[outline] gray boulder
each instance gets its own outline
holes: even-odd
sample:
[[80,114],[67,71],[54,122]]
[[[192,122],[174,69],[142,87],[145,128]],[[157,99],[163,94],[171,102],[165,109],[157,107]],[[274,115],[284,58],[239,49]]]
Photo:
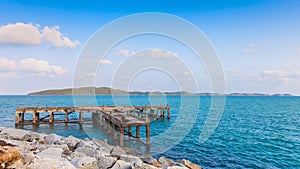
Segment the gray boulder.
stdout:
[[118,160],[111,169],[132,169],[131,163],[120,160]]
[[18,129],[9,128],[6,128],[2,129],[2,130],[0,134],[0,137],[5,139],[18,140],[22,140],[23,142],[23,138],[27,135],[30,135],[31,133],[30,131]]
[[100,150],[104,151],[108,153],[110,153],[114,147],[114,146],[109,145],[106,141],[99,140],[94,138],[92,141],[100,148]]
[[85,147],[80,147],[75,150],[75,152],[83,153],[84,154],[90,157],[96,158],[100,156],[100,152],[90,147],[87,147],[83,146]]
[[21,152],[21,156],[22,158],[23,164],[28,165],[26,164],[30,164],[34,161],[34,157],[35,157],[33,153],[34,152],[23,152],[22,154]]
[[72,151],[77,147],[75,146],[81,142],[81,140],[72,136],[70,136],[66,138],[62,141],[70,148],[68,149]]
[[110,168],[114,165],[117,160],[117,158],[115,157],[109,157],[103,156],[99,156],[98,161],[98,167],[101,169],[105,169]]
[[174,161],[163,156],[158,159],[159,163],[160,163],[164,166],[174,166],[176,163]]
[[125,151],[121,148],[118,146],[117,146],[113,148],[111,152],[111,155],[118,156],[122,155],[126,155]]
[[35,158],[33,163],[24,167],[27,169],[76,169],[68,160],[60,159],[42,158]]
[[59,136],[55,134],[52,134],[44,136],[44,143],[47,144],[61,144],[61,142],[63,138],[62,136]]
[[141,167],[143,165],[143,161],[139,158],[135,156],[129,155],[120,155],[120,160],[124,160],[123,161],[131,163],[131,166],[137,167]]
[[76,168],[81,169],[98,169],[97,160],[94,158],[86,156],[82,157],[80,157],[74,158],[71,162]]
[[40,158],[50,158],[52,159],[61,158],[63,151],[63,149],[59,148],[50,147],[46,149],[37,154]]

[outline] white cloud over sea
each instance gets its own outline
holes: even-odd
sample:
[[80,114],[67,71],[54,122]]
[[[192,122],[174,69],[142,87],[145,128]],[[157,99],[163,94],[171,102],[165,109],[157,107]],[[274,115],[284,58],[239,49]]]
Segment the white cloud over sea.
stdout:
[[56,65],[52,65],[50,64],[46,61],[33,58],[25,58],[18,61],[10,60],[0,57],[0,78],[17,78],[25,76],[31,76],[48,77],[52,77],[65,75],[67,71],[66,69],[60,66]]
[[35,25],[31,23],[24,23],[18,22],[14,24],[9,24],[2,26],[0,26],[0,44],[4,44],[25,45],[40,45],[43,43],[47,43],[47,42],[51,44],[55,47],[75,47],[79,45],[80,44],[77,40],[73,41],[69,38],[63,35],[59,30],[59,26],[55,26],[51,27],[46,26],[42,29],[41,30],[41,26],[37,24]]

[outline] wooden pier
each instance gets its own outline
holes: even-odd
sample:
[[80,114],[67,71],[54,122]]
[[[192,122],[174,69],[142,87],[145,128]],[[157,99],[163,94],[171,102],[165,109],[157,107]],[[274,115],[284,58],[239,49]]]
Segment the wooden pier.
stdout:
[[[130,137],[140,139],[140,127],[144,126],[146,129],[146,144],[150,144],[150,119],[154,119],[165,118],[166,114],[168,119],[170,118],[170,105],[164,106],[108,106],[104,105],[102,106],[88,106],[66,107],[16,107],[15,122],[16,125],[23,124],[43,124],[66,123],[83,123],[88,121],[92,121],[100,125],[105,122],[111,126],[114,130],[114,132],[119,131],[119,135],[120,145],[124,147],[124,137],[125,133]],[[68,117],[74,113],[78,113],[79,115],[78,119],[73,120]],[[86,120],[83,116],[87,113],[91,113],[91,120]],[[30,119],[25,119],[25,114],[31,114]],[[57,115],[64,116],[64,119],[56,119]],[[136,130],[135,135],[132,134],[132,130],[133,126]],[[165,114],[165,110],[167,113]]]

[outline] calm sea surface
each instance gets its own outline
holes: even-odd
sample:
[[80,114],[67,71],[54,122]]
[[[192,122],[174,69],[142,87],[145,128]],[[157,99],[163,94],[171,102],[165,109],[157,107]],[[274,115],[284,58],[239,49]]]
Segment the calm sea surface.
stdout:
[[[300,168],[300,97],[227,97],[224,112],[218,126],[212,135],[206,142],[202,143],[198,141],[210,107],[211,97],[168,96],[167,98],[156,96],[131,96],[130,99],[132,105],[170,104],[171,108],[171,120],[165,119],[151,122],[151,137],[158,136],[162,133],[166,132],[173,124],[187,126],[182,123],[187,123],[191,122],[191,128],[179,142],[166,152],[161,152],[160,145],[151,145],[151,151],[159,152],[154,156],[159,156],[163,155],[175,160],[184,158],[196,163],[206,168]],[[0,125],[7,127],[15,127],[15,108],[18,106],[73,106],[73,96],[0,96]],[[82,139],[94,137],[102,139],[106,139],[112,144],[114,144],[111,138],[98,128],[96,128],[91,124],[81,126],[78,124],[56,124],[52,126],[45,124],[37,127],[25,126],[23,128],[40,132],[52,133],[53,132],[63,136],[73,135]],[[113,105],[113,100],[111,96],[97,96],[97,104],[101,106],[104,102],[108,105]],[[194,114],[192,119],[184,120],[177,124],[180,113],[188,117],[189,113]],[[122,105],[122,101],[127,99],[123,96],[116,96],[118,105]],[[83,95],[81,105],[89,105],[87,97]],[[178,137],[181,133],[178,130],[178,135],[174,134],[166,134],[170,139]],[[199,100],[200,104],[200,108],[195,109],[194,103]],[[125,145],[134,149],[134,143],[130,142]],[[69,118],[77,119],[77,115],[75,114]],[[125,100],[123,105],[129,104]],[[144,138],[143,129],[141,133]],[[182,100],[185,100],[182,105]]]

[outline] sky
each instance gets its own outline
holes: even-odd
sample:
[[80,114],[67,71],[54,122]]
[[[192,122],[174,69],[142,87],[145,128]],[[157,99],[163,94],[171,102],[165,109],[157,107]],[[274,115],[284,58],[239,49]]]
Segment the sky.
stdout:
[[[60,89],[75,86],[74,77],[78,68],[78,62],[90,39],[94,37],[96,32],[108,24],[124,16],[147,12],[157,12],[173,15],[183,19],[192,24],[200,30],[217,52],[219,61],[221,63],[226,83],[225,88],[226,93],[240,92],[251,93],[255,92],[272,94],[277,93],[288,93],[300,96],[300,1],[294,0],[217,0],[179,1],[175,0],[129,1],[76,1],[2,0],[0,4],[0,94],[26,94],[30,92],[48,89]],[[214,75],[209,73],[206,66],[189,47],[174,39],[160,35],[145,34],[127,38],[112,46],[110,51],[104,56],[97,56],[98,71],[86,73],[86,77],[92,77],[92,82],[81,83],[85,85],[106,86],[130,90],[153,91],[170,91],[183,90],[201,92],[213,92],[211,79]],[[121,27],[117,30],[121,32],[132,27]],[[91,66],[87,63],[84,67],[87,69]],[[174,25],[174,29],[179,27],[182,25]],[[106,44],[97,44],[101,48]],[[137,68],[137,64],[146,66]],[[157,19],[158,24],[165,24]],[[182,33],[189,33],[182,29]]]

